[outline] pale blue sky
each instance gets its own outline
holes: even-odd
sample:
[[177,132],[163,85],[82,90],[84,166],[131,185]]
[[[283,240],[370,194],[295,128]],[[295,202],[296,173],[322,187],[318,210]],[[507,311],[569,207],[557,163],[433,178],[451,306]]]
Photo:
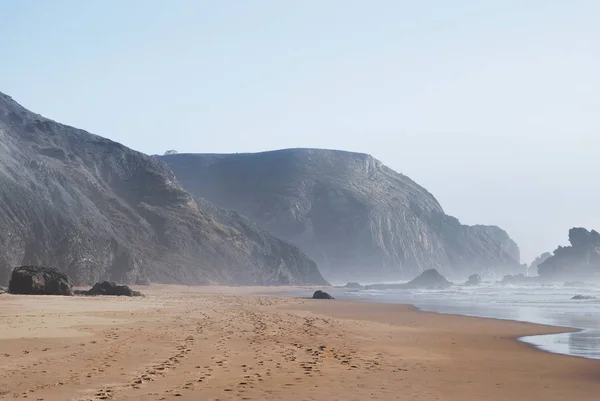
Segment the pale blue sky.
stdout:
[[435,194],[446,210],[466,223],[499,224],[521,245],[526,262],[566,241],[568,227],[579,225],[600,230],[600,1],[596,0],[437,0],[423,1],[377,0],[266,1],[138,0],[0,0],[0,90],[34,111],[109,138],[150,154],[172,149],[190,152],[240,152],[292,147],[326,147],[370,153],[398,171],[407,174]]

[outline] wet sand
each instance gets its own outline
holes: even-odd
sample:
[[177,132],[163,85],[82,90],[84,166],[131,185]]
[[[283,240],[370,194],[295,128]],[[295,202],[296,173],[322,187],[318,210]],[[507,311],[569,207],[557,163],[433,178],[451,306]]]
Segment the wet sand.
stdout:
[[148,296],[141,298],[93,297],[51,297],[0,295],[0,400],[24,399],[44,401],[85,400],[372,400],[545,400],[597,400],[600,393],[600,362],[543,352],[516,340],[518,336],[565,331],[559,328],[507,321],[420,312],[409,306],[298,299],[253,294],[267,289],[245,288],[151,286],[138,288]]

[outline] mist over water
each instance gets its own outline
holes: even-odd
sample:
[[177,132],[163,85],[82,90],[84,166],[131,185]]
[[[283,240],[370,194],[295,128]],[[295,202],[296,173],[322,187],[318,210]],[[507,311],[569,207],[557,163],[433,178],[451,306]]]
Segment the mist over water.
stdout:
[[600,287],[588,285],[571,287],[558,284],[538,286],[513,286],[485,285],[469,287],[465,286],[457,286],[444,290],[412,290],[404,289],[382,290],[356,290],[336,289],[331,292],[338,299],[359,300],[375,302],[411,304],[425,311],[521,321],[580,329],[579,332],[525,337],[520,339],[546,351],[600,360],[600,299],[591,300],[571,300],[574,295],[594,296],[600,298]]

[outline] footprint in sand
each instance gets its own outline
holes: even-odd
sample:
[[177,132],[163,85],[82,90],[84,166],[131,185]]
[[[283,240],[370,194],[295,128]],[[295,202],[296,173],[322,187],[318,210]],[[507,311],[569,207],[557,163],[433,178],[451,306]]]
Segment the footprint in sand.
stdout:
[[94,394],[96,398],[96,399],[103,400],[111,399],[113,395],[113,390],[109,388],[107,389],[103,389]]

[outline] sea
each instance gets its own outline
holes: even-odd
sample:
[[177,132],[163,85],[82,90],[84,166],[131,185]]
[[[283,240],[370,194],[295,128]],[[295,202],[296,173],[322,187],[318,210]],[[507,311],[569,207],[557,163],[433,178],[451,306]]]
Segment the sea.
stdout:
[[[424,311],[519,321],[574,328],[578,331],[569,333],[523,337],[519,339],[545,351],[592,359],[600,359],[600,286],[585,284],[567,287],[563,284],[532,286],[512,286],[493,284],[483,284],[478,286],[456,286],[442,290],[410,290],[406,289],[374,290],[365,289],[357,290],[336,288],[329,292],[338,299],[357,300],[372,302],[410,304]],[[572,300],[574,295],[592,296],[599,299],[581,300]]]

